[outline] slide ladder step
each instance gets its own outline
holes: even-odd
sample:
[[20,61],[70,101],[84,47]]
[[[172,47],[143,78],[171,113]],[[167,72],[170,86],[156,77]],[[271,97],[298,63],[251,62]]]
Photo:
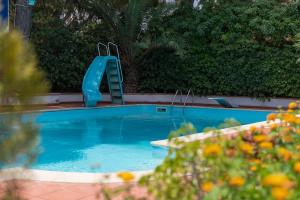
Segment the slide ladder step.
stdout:
[[119,71],[117,62],[109,62],[106,70],[107,74],[107,78],[109,86],[112,102],[114,104],[122,104],[124,103],[123,98],[122,86],[122,82],[120,77],[120,73]]

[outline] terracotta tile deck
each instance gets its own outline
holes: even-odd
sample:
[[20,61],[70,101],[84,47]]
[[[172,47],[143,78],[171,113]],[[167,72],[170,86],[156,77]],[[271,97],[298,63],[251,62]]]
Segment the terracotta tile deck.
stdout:
[[[42,182],[36,181],[17,181],[18,189],[14,189],[14,194],[19,196],[25,200],[102,200],[103,198],[97,196],[101,190],[101,186],[94,184],[87,184],[65,183]],[[147,197],[147,193],[145,189],[136,187],[133,190],[133,194],[137,197]],[[0,199],[2,199],[5,189],[8,183],[0,182]],[[117,187],[121,184],[111,184],[105,186],[109,187]],[[122,196],[119,196],[113,199],[116,200],[123,200]]]

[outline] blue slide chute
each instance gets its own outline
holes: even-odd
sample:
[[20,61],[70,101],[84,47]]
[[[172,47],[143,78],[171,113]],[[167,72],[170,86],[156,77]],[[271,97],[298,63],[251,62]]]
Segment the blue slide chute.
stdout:
[[122,104],[124,103],[123,98],[122,83],[121,81],[119,63],[117,57],[113,56],[97,56],[93,61],[89,67],[85,75],[83,80],[82,89],[85,105],[88,107],[95,107],[98,102],[102,101],[103,98],[101,93],[99,90],[102,79],[105,72],[106,71],[109,88],[113,103],[117,103]]

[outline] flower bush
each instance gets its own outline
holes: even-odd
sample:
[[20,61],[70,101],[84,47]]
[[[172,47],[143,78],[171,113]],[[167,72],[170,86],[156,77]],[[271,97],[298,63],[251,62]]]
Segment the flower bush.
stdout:
[[[300,125],[299,106],[299,102],[291,102],[287,111],[282,110],[268,115],[266,125],[257,127],[253,126],[248,130],[244,131],[237,130],[238,134],[222,136],[221,132],[217,130],[213,131],[213,136],[205,140],[186,143],[177,138],[171,138],[170,141],[175,147],[169,148],[169,153],[162,164],[156,168],[153,174],[145,177],[140,181],[141,184],[148,187],[149,192],[157,199],[164,200],[179,199],[183,200],[198,199],[210,200],[231,199],[237,200],[241,199],[274,200],[300,199]],[[190,132],[195,130],[191,124],[187,124],[178,132],[172,134],[175,135],[182,134],[183,130]]]
[[285,200],[300,199],[300,108],[300,102],[291,102],[288,107],[287,111],[282,110],[268,115],[266,124],[259,126],[252,126],[247,130],[242,131],[238,129],[233,134],[225,135],[219,130],[209,130],[211,136],[204,140],[199,140],[188,142],[181,140],[178,136],[196,131],[192,124],[185,124],[178,130],[170,134],[170,142],[171,146],[167,156],[162,164],[156,168],[153,173],[142,178],[139,182],[140,186],[148,189],[149,196],[137,197],[131,192],[135,186],[133,173],[127,172],[122,172],[117,175],[126,185],[112,189],[104,188],[102,192],[103,199],[112,199],[120,195],[125,199],[131,199],[190,200],[194,199],[203,200],[242,200],[246,199],[253,200]]

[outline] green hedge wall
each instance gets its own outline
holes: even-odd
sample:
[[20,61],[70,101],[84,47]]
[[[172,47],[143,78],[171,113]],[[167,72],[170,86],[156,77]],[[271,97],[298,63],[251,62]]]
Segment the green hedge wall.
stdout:
[[[144,92],[173,92],[178,88],[192,88],[198,95],[219,95],[248,96],[261,98],[270,97],[300,97],[300,65],[295,62],[300,55],[294,45],[294,35],[300,31],[300,3],[296,2],[284,4],[280,1],[273,0],[243,1],[236,1],[223,0],[217,5],[208,0],[206,0],[201,10],[192,10],[188,7],[183,6],[172,15],[164,18],[152,20],[156,22],[149,28],[156,31],[153,37],[162,36],[166,38],[176,35],[178,40],[183,40],[184,55],[178,57],[174,51],[161,49],[155,49],[146,56],[141,64],[140,90]],[[160,25],[160,29],[155,28]]]
[[[84,22],[79,23],[75,20],[71,23],[67,24],[67,20],[61,18],[64,8],[64,1],[56,0],[58,1],[49,2],[41,0],[37,2],[37,5],[33,12],[33,21],[31,35],[30,39],[36,49],[41,69],[46,72],[46,77],[50,82],[52,86],[52,92],[80,92],[84,74],[89,65],[97,54],[97,42],[106,40],[104,29],[92,20],[88,20]],[[107,91],[107,84],[104,84],[102,89]]]
[[[164,44],[176,44],[177,49],[165,46],[160,46],[148,50],[138,64],[139,70],[139,92],[164,92],[171,93],[179,89],[187,90],[191,88],[199,95],[232,95],[258,97],[300,97],[300,66],[296,61],[300,54],[294,46],[294,35],[300,32],[300,1],[264,0],[202,0],[202,9],[196,10],[183,4],[178,9],[164,16],[153,17],[149,25],[149,29],[146,34],[147,41],[156,41],[167,40]],[[52,92],[80,92],[84,73],[97,52],[95,44],[99,41],[106,41],[106,31],[101,25],[90,19],[84,22],[68,24],[61,17],[64,1],[57,0],[61,6],[50,3],[39,3],[34,10],[33,27],[31,39],[36,48],[41,68],[45,71],[52,85]],[[103,83],[102,90],[107,90],[107,86]]]

